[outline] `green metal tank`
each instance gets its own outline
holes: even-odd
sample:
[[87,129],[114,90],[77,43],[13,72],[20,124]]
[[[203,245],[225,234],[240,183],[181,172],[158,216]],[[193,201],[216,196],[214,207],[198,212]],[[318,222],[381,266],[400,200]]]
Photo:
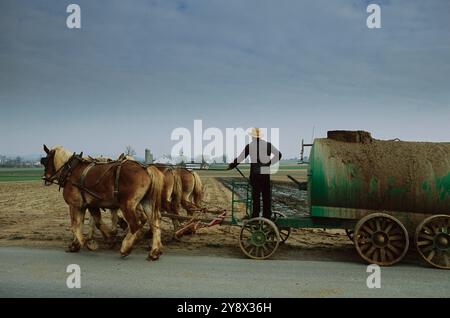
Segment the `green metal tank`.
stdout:
[[361,131],[330,131],[327,138],[315,139],[310,154],[310,160],[308,184],[309,197],[312,216],[323,217],[334,217],[352,219],[358,218],[365,214],[378,211],[397,212],[404,212],[410,214],[450,214],[450,143],[414,142],[406,142],[395,140],[377,140],[372,138],[369,133]]

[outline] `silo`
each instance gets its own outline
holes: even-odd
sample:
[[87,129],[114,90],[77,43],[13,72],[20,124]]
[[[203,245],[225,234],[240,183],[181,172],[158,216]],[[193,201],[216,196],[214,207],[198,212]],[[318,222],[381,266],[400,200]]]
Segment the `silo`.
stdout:
[[145,149],[145,163],[148,164],[152,164],[153,162],[153,155],[150,150],[151,149]]

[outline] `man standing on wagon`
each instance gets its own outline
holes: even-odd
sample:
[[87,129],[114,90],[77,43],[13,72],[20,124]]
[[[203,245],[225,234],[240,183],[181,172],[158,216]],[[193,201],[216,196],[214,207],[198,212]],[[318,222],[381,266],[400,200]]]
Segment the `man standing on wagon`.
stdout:
[[250,155],[250,161],[251,165],[250,174],[250,183],[252,187],[252,192],[253,208],[252,217],[260,217],[260,198],[262,193],[263,207],[263,216],[268,219],[271,219],[271,199],[270,176],[270,166],[277,163],[281,159],[282,155],[280,151],[269,142],[262,139],[264,137],[260,128],[252,128],[250,135],[252,137],[252,141],[248,144],[246,146],[242,152],[233,162],[229,164],[228,169],[234,169],[238,164],[242,162]]

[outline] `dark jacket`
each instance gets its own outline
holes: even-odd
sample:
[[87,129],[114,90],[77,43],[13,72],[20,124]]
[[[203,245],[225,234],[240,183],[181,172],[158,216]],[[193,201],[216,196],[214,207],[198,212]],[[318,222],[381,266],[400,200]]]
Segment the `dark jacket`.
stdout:
[[[230,164],[230,168],[235,168],[239,163],[243,162],[250,154],[250,159],[251,167],[250,174],[253,175],[264,174],[268,174],[264,170],[268,171],[270,168],[262,169],[262,167],[269,167],[277,162],[281,159],[282,155],[280,151],[269,142],[258,138],[251,141],[245,148],[239,156]],[[270,158],[273,153],[274,157]]]

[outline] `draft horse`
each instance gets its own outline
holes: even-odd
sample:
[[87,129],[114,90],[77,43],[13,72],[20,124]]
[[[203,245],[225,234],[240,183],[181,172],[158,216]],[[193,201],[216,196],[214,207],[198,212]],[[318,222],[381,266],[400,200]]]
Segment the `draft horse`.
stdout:
[[90,249],[82,233],[82,226],[86,209],[90,211],[97,223],[101,217],[100,208],[115,209],[121,209],[124,217],[128,224],[129,230],[121,245],[120,253],[124,257],[130,254],[134,243],[138,237],[145,221],[139,206],[141,206],[152,229],[153,234],[151,251],[148,256],[148,260],[157,260],[162,253],[161,232],[160,228],[161,214],[161,197],[163,186],[163,175],[156,167],[146,167],[135,161],[124,159],[111,162],[99,163],[83,159],[81,154],[72,153],[61,146],[50,149],[44,144],[44,150],[47,156],[40,161],[45,166],[44,178],[45,185],[58,184],[63,190],[63,196],[65,201],[69,206],[71,222],[71,229],[74,235],[74,240],[69,246],[69,251],[76,252],[83,247]]

